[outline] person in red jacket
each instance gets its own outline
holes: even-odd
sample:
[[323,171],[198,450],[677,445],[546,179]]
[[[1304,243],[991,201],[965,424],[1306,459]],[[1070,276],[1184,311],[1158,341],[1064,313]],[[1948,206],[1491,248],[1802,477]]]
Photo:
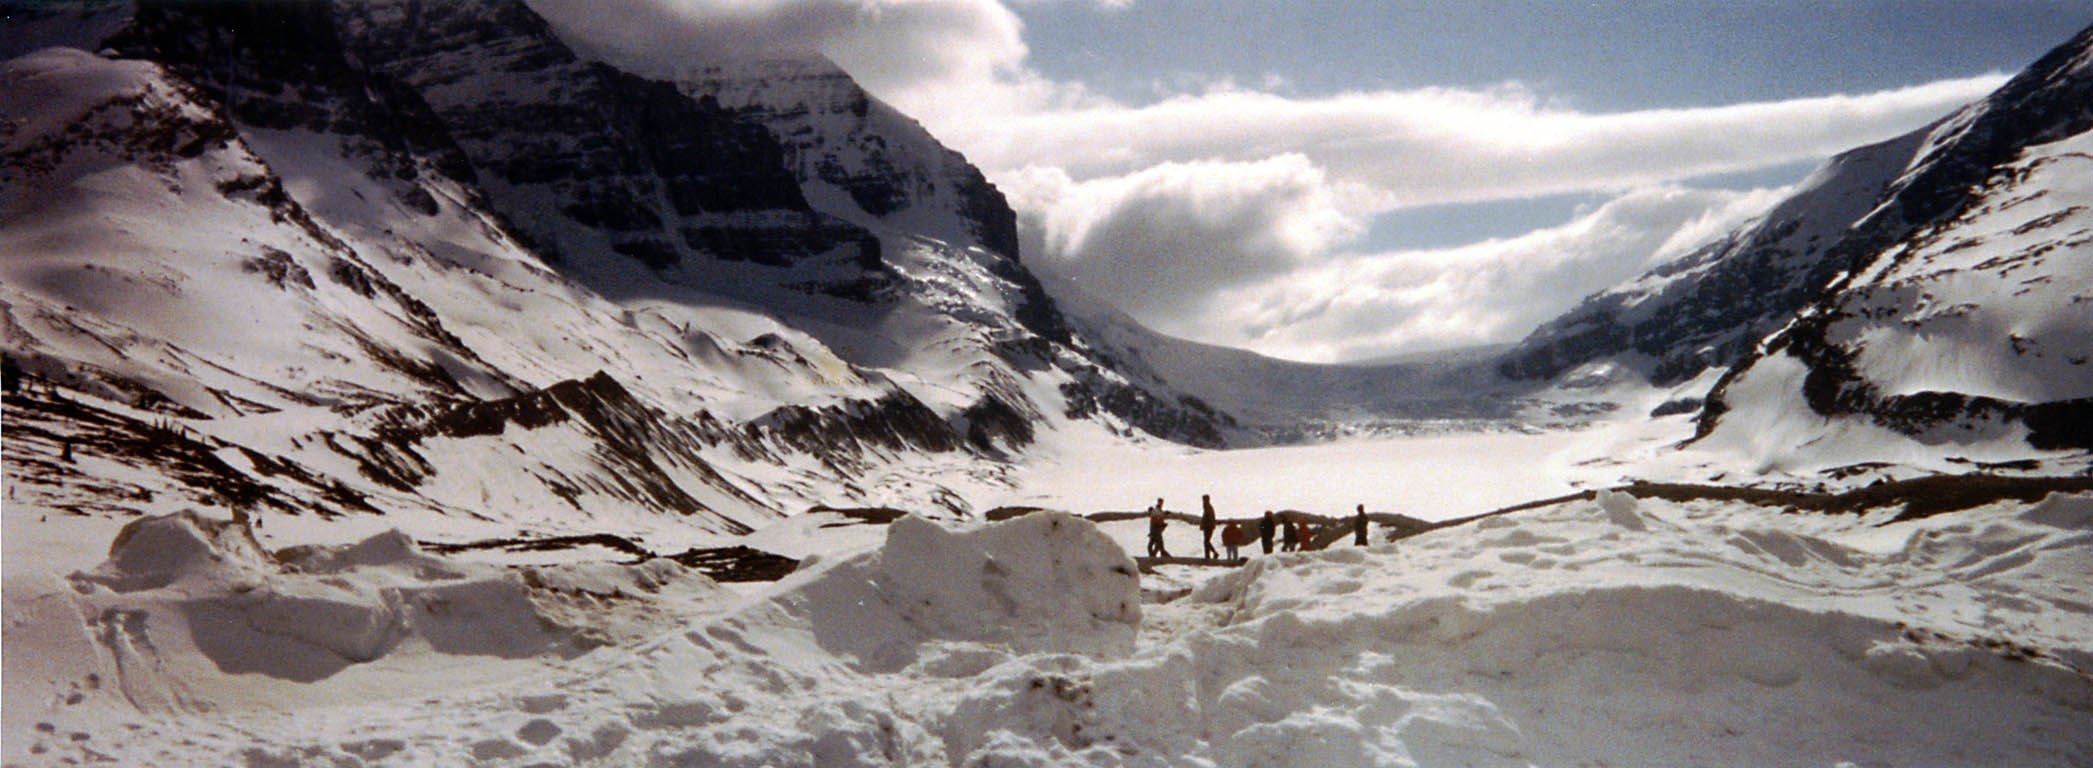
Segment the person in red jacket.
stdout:
[[1240,559],[1239,548],[1248,543],[1250,537],[1239,522],[1229,522],[1223,531],[1222,537],[1223,543],[1227,551],[1228,560],[1235,561]]
[[1149,511],[1149,530],[1147,546],[1147,553],[1149,557],[1156,557],[1169,558],[1170,556],[1164,545],[1163,534],[1167,524],[1162,499],[1158,499],[1156,503]]

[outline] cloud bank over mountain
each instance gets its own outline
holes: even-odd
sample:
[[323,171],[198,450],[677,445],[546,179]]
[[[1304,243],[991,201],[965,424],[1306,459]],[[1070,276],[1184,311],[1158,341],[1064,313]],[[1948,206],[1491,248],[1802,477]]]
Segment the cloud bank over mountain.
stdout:
[[[1136,104],[1109,98],[1077,81],[1050,79],[1029,65],[1024,25],[1011,6],[997,0],[665,0],[616,17],[569,0],[533,0],[533,6],[607,57],[668,76],[722,50],[757,56],[821,53],[963,153],[1010,195],[1026,228],[1027,262],[1066,277],[1162,331],[1293,359],[1339,361],[1468,344],[1511,341],[1589,292],[1634,275],[1668,242],[1745,218],[1778,197],[1774,189],[1720,187],[1700,180],[1814,161],[1842,149],[1909,131],[1999,87],[2005,75],[1991,73],[1888,89],[1710,106],[1589,112],[1526,83],[1294,94],[1279,80],[1251,86],[1222,80]],[[1424,206],[1517,201],[1574,194],[1604,201],[1554,225],[1446,249],[1389,251],[1363,239],[1377,215]],[[1473,302],[1485,290],[1501,291],[1488,311]]]

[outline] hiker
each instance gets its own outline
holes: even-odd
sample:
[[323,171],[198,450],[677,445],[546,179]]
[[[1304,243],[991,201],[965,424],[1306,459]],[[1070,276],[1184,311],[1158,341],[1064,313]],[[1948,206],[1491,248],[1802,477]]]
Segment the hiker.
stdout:
[[1357,512],[1354,519],[1354,540],[1355,546],[1368,546],[1368,520],[1362,503],[1357,508]]
[[1149,557],[1170,558],[1169,554],[1164,546],[1163,533],[1167,524],[1163,507],[1163,500],[1159,498],[1156,503],[1149,511],[1149,530],[1147,552]]
[[1215,511],[1208,495],[1202,495],[1202,504],[1203,510],[1200,525],[1204,550],[1203,557],[1207,559],[1216,559],[1218,555],[1212,540],[1216,525],[1216,518]]
[[1231,521],[1224,529],[1222,539],[1227,552],[1227,559],[1232,562],[1240,560],[1239,548],[1248,542],[1248,536],[1240,523]]
[[1318,548],[1315,542],[1316,528],[1310,521],[1304,519],[1297,522],[1299,529],[1298,536],[1299,540],[1298,549],[1302,551],[1312,551]]
[[1258,524],[1259,532],[1263,553],[1269,556],[1273,551],[1273,544],[1275,523],[1273,513],[1269,510],[1265,510]]
[[1293,552],[1299,549],[1298,529],[1295,521],[1279,521],[1282,528],[1282,537],[1281,552]]

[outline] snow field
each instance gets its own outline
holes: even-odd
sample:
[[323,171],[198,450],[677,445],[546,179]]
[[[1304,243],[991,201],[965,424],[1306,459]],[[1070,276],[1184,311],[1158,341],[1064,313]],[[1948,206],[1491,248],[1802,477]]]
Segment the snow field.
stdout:
[[[129,646],[76,661],[101,671],[102,686],[65,705],[65,680],[18,676],[18,626],[9,627],[9,702],[37,702],[34,731],[9,730],[7,761],[32,766],[95,753],[150,764],[817,766],[938,765],[1205,766],[1699,764],[1802,765],[2078,765],[2093,753],[2093,496],[2055,496],[2036,505],[2002,504],[1910,523],[1795,515],[1739,505],[1655,502],[1606,493],[1600,499],[1507,515],[1390,544],[1261,557],[1198,582],[1186,598],[1144,605],[1124,545],[1076,516],[1043,512],[1000,523],[945,526],[910,516],[894,523],[877,547],[815,558],[766,592],[725,592],[669,566],[535,569],[531,578],[465,580],[449,624],[417,624],[384,655],[301,685],[307,695],[244,701],[232,688],[285,683],[256,668],[201,675],[177,623],[192,605],[237,602],[247,547],[234,525],[188,516],[142,521],[106,564],[75,579],[100,585],[84,594],[10,603],[10,613],[59,601],[108,606],[87,636],[133,638]],[[283,632],[338,617],[361,628],[350,594],[416,595],[414,584],[448,584],[472,566],[416,553],[395,536],[300,554],[301,573],[258,578]],[[547,584],[598,596],[568,601],[553,626],[593,626],[614,642],[576,656],[499,583],[541,598]],[[447,671],[458,684],[396,691],[357,683],[385,664],[404,674]],[[114,699],[138,680],[179,680],[178,696],[139,712]],[[281,641],[312,664],[349,653]],[[660,611],[641,622],[620,591]]]
[[[1322,444],[1210,451],[1173,446],[1129,444],[1083,430],[1065,429],[1045,438],[1016,472],[1012,490],[983,489],[994,502],[983,506],[1030,505],[1084,512],[1144,510],[1160,497],[1172,513],[1199,514],[1201,494],[1210,495],[1220,518],[1249,519],[1266,511],[1297,510],[1330,517],[1350,514],[1362,502],[1373,513],[1397,513],[1430,521],[1480,513],[1530,500],[1575,492],[1582,481],[1614,482],[1614,476],[1597,476],[1570,465],[1590,452],[1593,430],[1529,434],[1510,431],[1361,439]],[[1196,537],[1186,550],[1176,536],[1189,527],[1173,521],[1167,542],[1172,554],[1200,553]],[[1143,539],[1136,539],[1130,549],[1139,553]]]

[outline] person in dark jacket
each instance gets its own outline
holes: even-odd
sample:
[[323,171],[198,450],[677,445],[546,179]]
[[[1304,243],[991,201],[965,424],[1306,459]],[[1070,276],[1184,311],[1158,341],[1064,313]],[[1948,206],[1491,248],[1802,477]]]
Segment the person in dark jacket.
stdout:
[[1259,536],[1261,541],[1263,553],[1267,555],[1271,554],[1273,550],[1275,527],[1275,522],[1273,514],[1270,510],[1265,510],[1258,524]]
[[1215,511],[1208,495],[1202,495],[1202,504],[1203,510],[1200,525],[1204,549],[1203,557],[1210,559],[1218,558],[1219,554],[1214,547],[1213,538],[1216,525],[1216,516]]
[[1298,529],[1293,521],[1279,521],[1278,525],[1282,528],[1282,539],[1281,552],[1290,552],[1299,550]]
[[1149,511],[1148,557],[1170,558],[1163,540],[1163,534],[1167,524],[1163,507],[1163,500],[1159,498],[1156,503]]
[[1362,503],[1357,508],[1353,526],[1355,546],[1368,546],[1368,520]]

